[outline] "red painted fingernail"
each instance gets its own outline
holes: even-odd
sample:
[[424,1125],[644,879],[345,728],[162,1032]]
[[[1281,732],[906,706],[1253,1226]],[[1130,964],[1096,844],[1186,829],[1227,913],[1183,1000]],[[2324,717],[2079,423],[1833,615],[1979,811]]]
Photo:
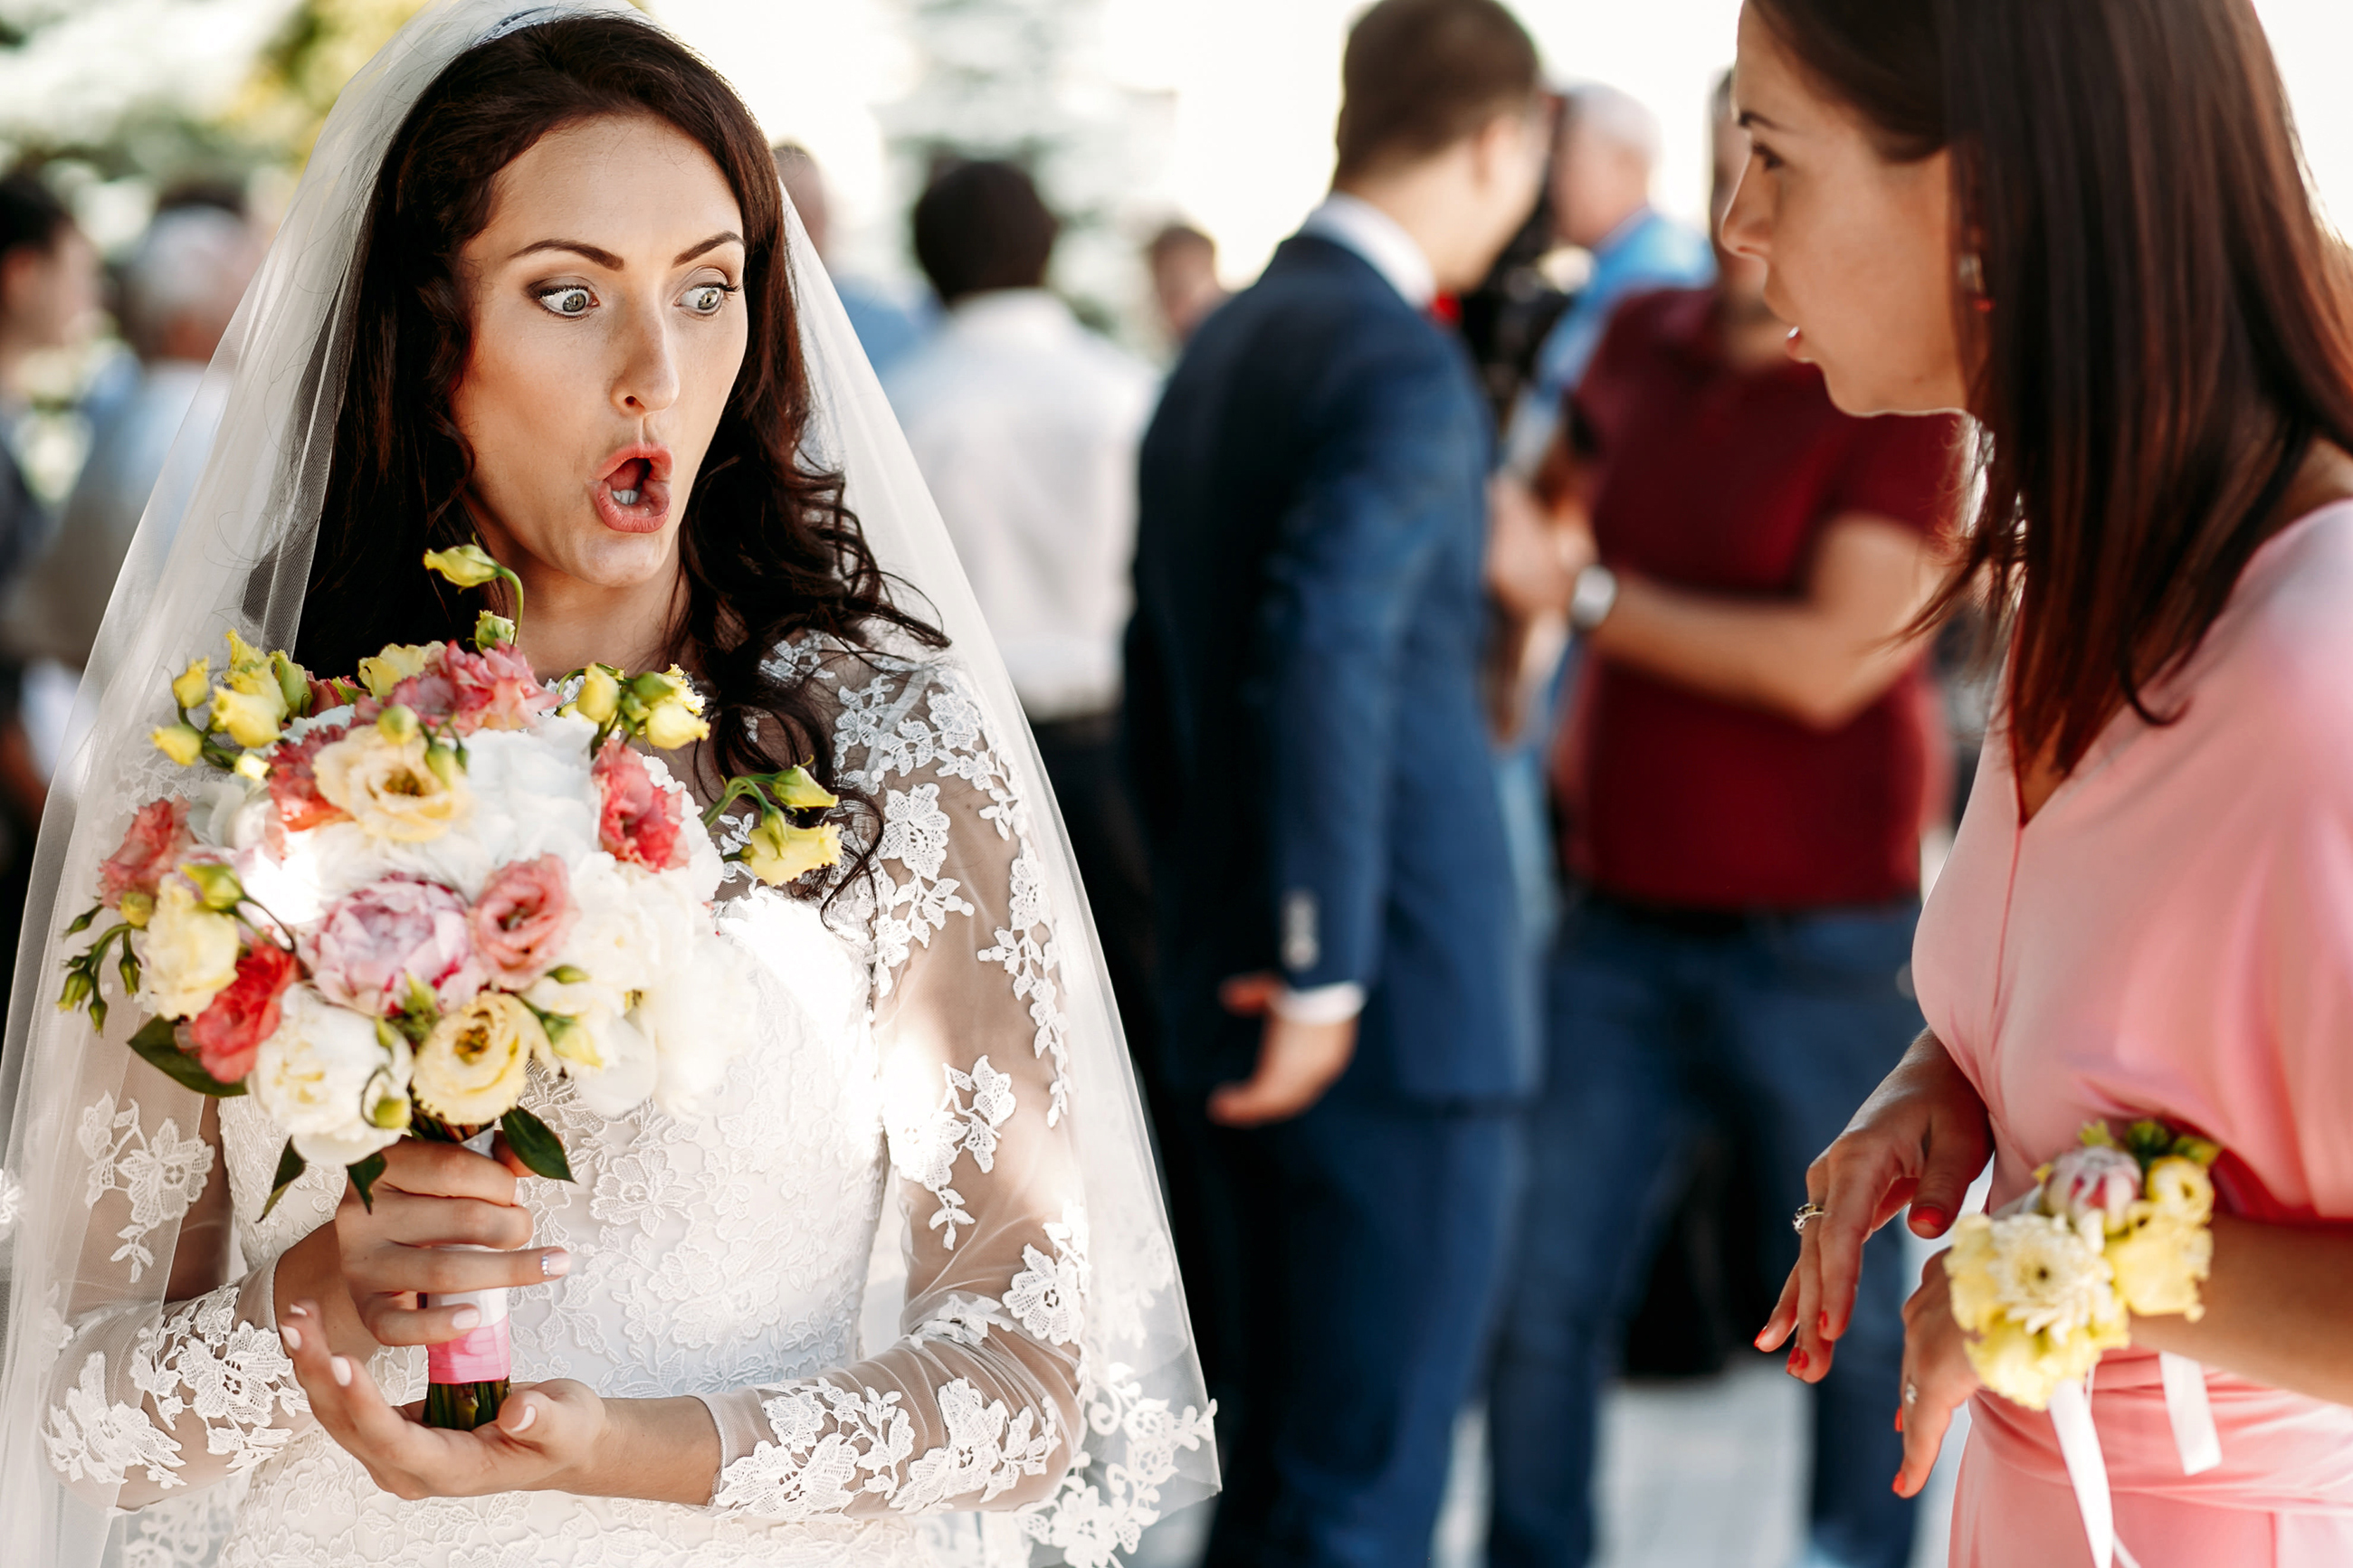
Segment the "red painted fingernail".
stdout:
[[1830,1337],[1831,1321],[1826,1310],[1818,1313],[1817,1331],[1819,1334],[1824,1337]]
[[1803,1373],[1808,1363],[1808,1358],[1802,1349],[1795,1349],[1790,1352],[1788,1362],[1788,1369],[1792,1375]]
[[1760,1351],[1766,1348],[1765,1342],[1770,1333],[1769,1324],[1767,1328],[1759,1331],[1752,1342]]

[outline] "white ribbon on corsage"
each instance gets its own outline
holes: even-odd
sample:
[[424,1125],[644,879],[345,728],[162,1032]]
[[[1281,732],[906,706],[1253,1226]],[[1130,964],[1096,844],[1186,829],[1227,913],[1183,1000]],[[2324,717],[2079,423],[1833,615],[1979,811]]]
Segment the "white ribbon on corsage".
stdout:
[[[2086,1534],[2094,1568],[2140,1568],[2137,1559],[2116,1535],[2113,1501],[2105,1464],[2090,1405],[2092,1377],[2081,1383],[2063,1383],[2052,1396],[2049,1412]],[[2166,1352],[2159,1356],[2159,1367],[2170,1426],[2184,1475],[2195,1475],[2215,1468],[2221,1461],[2219,1436],[2208,1397],[2203,1367],[2190,1359]]]

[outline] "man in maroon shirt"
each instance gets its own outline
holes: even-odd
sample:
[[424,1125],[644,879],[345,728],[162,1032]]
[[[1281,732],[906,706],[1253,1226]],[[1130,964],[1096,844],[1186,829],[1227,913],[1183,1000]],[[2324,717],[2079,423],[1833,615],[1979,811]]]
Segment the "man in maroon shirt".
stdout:
[[[1918,641],[1902,637],[1938,578],[1958,432],[1950,420],[1855,420],[1832,407],[1817,371],[1788,358],[1785,329],[1763,305],[1761,267],[1719,249],[1717,286],[1643,295],[1620,309],[1572,402],[1548,482],[1551,508],[1499,489],[1491,579],[1504,605],[1522,615],[1565,611],[1584,639],[1584,666],[1554,766],[1570,896],[1551,967],[1546,1087],[1530,1127],[1531,1184],[1491,1393],[1493,1564],[1577,1566],[1588,1560],[1595,1403],[1673,1200],[1682,1152],[1710,1116],[1741,1118],[1778,1217],[1804,1202],[1803,1172],[1921,1028],[1906,968],[1918,901],[1920,831],[1940,799],[1942,735]],[[1809,1568],[1901,1568],[1911,1552],[1911,1506],[1888,1489],[1902,1453],[1894,1429],[1906,1290],[1899,1237],[1869,1247],[1854,1318],[1831,1373],[1816,1388]],[[1721,91],[1716,159],[1718,220],[1750,156]],[[1768,1267],[1794,1260],[1797,1238],[1777,1216]]]

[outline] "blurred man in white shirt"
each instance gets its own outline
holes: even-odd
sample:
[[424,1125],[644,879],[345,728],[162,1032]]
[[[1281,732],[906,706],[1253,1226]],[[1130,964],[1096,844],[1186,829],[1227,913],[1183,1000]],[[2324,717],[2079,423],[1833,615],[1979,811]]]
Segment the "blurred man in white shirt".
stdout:
[[1122,778],[1117,749],[1122,639],[1131,609],[1138,446],[1156,397],[1157,377],[1148,365],[1088,331],[1044,284],[1059,226],[1027,174],[1008,163],[971,161],[938,174],[913,211],[914,250],[946,310],[933,337],[887,370],[884,384],[1025,707],[1071,838],[1131,1043],[1150,1091],[1155,1087],[1149,921],[1142,842]]

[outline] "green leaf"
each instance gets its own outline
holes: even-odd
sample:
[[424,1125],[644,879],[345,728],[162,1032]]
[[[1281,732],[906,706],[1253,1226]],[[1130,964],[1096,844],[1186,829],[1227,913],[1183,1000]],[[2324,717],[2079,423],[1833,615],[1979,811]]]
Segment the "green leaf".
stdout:
[[543,1177],[567,1182],[575,1180],[560,1140],[539,1118],[518,1105],[502,1116],[500,1125],[510,1148],[529,1170]]
[[259,1218],[265,1219],[292,1184],[303,1174],[307,1165],[290,1138],[284,1145],[273,1179],[272,1188]]
[[67,936],[76,935],[90,928],[102,912],[103,905],[92,907],[80,915],[68,927],[63,934]]
[[[229,1098],[244,1095],[247,1091],[243,1083],[225,1084],[213,1078],[195,1057],[179,1049],[174,1022],[158,1016],[152,1019],[134,1035],[129,1043],[134,1051],[169,1077],[195,1092],[216,1098]],[[99,1005],[93,1004],[94,1016]]]
[[374,1183],[385,1173],[387,1164],[384,1154],[379,1151],[361,1161],[346,1165],[347,1174],[368,1211],[372,1213],[373,1206],[372,1191]]

